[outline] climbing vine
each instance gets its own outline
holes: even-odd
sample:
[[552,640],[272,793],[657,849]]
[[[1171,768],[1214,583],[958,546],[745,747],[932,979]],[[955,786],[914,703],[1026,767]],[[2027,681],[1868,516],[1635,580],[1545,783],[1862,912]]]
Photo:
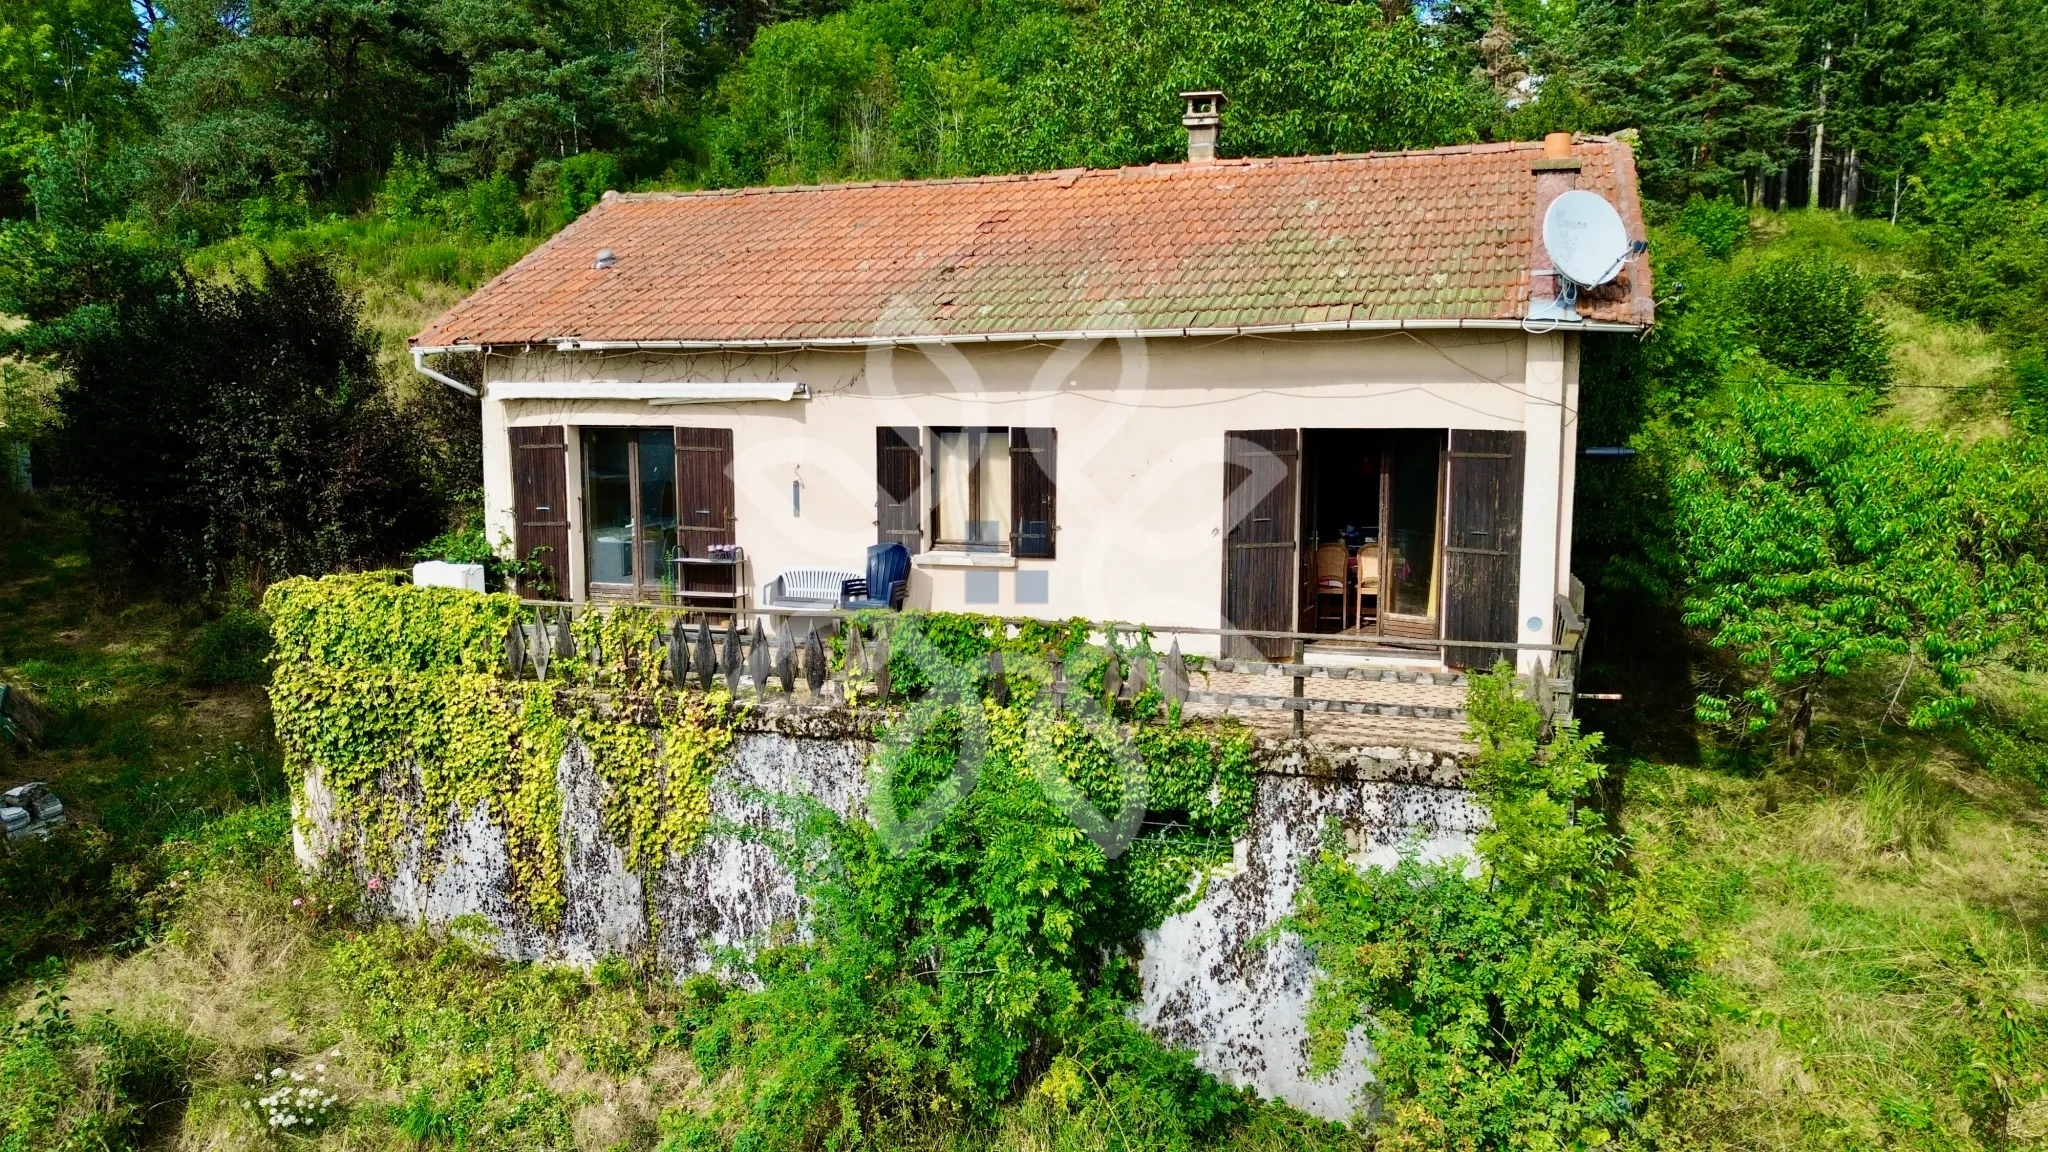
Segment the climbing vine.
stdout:
[[[519,614],[516,597],[408,585],[396,572],[287,580],[271,587],[264,602],[276,639],[272,699],[277,731],[301,793],[309,776],[321,782],[373,872],[390,872],[409,822],[416,822],[431,853],[455,817],[480,811],[506,832],[514,890],[541,923],[557,922],[564,900],[557,765],[573,735],[607,784],[604,825],[624,845],[629,865],[640,869],[689,850],[708,823],[710,779],[731,743],[737,711],[724,693],[695,698],[661,685],[660,619],[627,606],[578,620],[575,655],[564,659],[561,681],[519,683],[501,678],[507,632]],[[416,805],[406,797],[415,778],[419,791]]]

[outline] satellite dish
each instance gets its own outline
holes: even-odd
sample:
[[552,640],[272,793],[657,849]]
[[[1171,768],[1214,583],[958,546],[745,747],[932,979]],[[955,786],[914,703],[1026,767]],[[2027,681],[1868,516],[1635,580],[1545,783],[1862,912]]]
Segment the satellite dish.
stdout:
[[1546,212],[1543,225],[1544,243],[1557,273],[1574,284],[1590,287],[1607,283],[1618,275],[1632,248],[1621,216],[1607,200],[1592,191],[1571,190],[1558,195]]

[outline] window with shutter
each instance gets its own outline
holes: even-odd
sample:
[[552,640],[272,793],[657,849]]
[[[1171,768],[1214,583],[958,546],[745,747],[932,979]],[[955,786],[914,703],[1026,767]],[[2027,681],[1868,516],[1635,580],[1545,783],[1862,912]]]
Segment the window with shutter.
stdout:
[[922,550],[922,520],[921,478],[923,465],[920,448],[921,438],[918,428],[877,427],[877,513],[878,541],[902,543],[914,555]]
[[1057,529],[1056,468],[1056,430],[1049,428],[1012,428],[1009,432],[1009,458],[1011,470],[1012,530],[1011,539],[1014,556],[1030,558],[1054,558]]

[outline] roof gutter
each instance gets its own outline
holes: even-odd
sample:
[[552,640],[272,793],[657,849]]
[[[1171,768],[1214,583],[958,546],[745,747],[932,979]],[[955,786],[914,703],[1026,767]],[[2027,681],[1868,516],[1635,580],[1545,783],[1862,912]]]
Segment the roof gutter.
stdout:
[[[828,347],[867,347],[1130,339],[1258,336],[1365,331],[1475,330],[1523,331],[1538,334],[1556,331],[1640,333],[1650,327],[1645,324],[1587,320],[1531,323],[1523,319],[1468,319],[1438,320],[1398,319],[1394,320],[1355,320],[1272,325],[1143,329],[1102,329],[976,334],[877,334],[843,337],[686,340],[584,340],[573,337],[556,337],[527,341],[504,341],[500,344],[552,344],[557,351],[708,350],[740,348],[793,349]],[[414,347],[415,362],[424,353],[477,351],[483,344]]]
[[460,380],[426,366],[424,359],[426,355],[434,353],[476,352],[484,350],[482,345],[458,345],[449,347],[427,348],[416,347],[412,349],[412,361],[416,372],[471,397],[479,397],[479,392]]

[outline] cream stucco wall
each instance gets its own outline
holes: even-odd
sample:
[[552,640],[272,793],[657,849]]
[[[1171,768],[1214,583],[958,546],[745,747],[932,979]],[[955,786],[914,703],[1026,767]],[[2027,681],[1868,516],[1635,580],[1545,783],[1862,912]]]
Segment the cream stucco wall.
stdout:
[[[514,535],[508,426],[569,425],[572,523],[583,522],[576,427],[706,425],[734,430],[737,532],[754,586],[793,566],[859,567],[876,536],[875,433],[876,426],[1050,426],[1058,432],[1057,559],[1016,561],[1000,570],[1000,604],[966,604],[966,569],[922,561],[913,573],[911,603],[923,607],[1212,627],[1221,624],[1224,431],[1279,428],[1525,428],[1530,440],[1524,539],[1524,609],[1560,590],[1569,556],[1569,504],[1577,365],[1576,336],[1529,336],[1519,331],[1472,330],[1018,344],[929,345],[774,352],[563,352],[544,347],[487,354],[484,427],[488,526],[493,540]],[[605,399],[499,400],[493,391],[515,382],[714,382],[802,382],[809,400],[668,406]],[[1049,603],[1018,605],[1015,571],[1046,569]],[[581,589],[583,541],[572,538],[572,584]],[[791,481],[802,483],[801,513],[792,512]],[[1547,642],[1548,612],[1543,626],[1520,639]]]

